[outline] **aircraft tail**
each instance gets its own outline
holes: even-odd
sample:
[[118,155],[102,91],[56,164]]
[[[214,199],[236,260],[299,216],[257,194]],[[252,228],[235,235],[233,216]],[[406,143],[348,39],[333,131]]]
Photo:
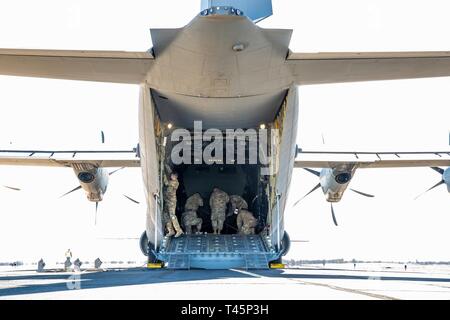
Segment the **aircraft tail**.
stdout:
[[244,15],[248,17],[256,23],[272,15],[272,0],[201,0],[201,10],[208,9],[212,7],[229,6],[242,11]]

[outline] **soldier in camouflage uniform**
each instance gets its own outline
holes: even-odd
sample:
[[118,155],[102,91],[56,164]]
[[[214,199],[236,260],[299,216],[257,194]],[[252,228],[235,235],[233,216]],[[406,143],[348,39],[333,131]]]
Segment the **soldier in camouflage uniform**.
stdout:
[[220,234],[223,228],[223,223],[224,225],[225,220],[227,205],[229,201],[229,197],[227,193],[217,188],[214,188],[212,193],[210,197],[209,203],[211,208],[211,220],[214,234]]
[[241,209],[238,214],[237,219],[236,221],[239,232],[239,234],[246,235],[251,235],[255,234],[255,228],[257,225],[257,220],[250,211],[249,211],[245,209]]
[[237,195],[231,195],[230,198],[230,209],[227,215],[228,216],[230,216],[234,214],[238,214],[241,209],[248,209],[248,205],[247,203],[241,196]]
[[185,228],[186,234],[192,234],[192,227],[195,226],[197,231],[197,234],[200,233],[202,225],[202,219],[197,216],[197,211],[200,206],[203,206],[203,200],[198,192],[188,198],[185,205],[185,211],[182,216],[182,220]]
[[164,184],[166,188],[164,194],[164,200],[163,221],[166,227],[168,232],[165,236],[173,236],[178,237],[184,233],[179,224],[177,217],[175,213],[177,200],[176,196],[176,192],[179,186],[178,177],[177,173],[168,171],[170,172],[170,177],[168,180],[166,175],[164,175]]

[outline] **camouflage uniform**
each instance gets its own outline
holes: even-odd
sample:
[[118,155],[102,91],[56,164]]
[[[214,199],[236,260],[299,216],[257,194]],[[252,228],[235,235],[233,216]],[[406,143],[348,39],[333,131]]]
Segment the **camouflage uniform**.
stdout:
[[188,211],[197,211],[200,206],[203,206],[203,200],[198,192],[195,194],[194,194],[187,199],[185,206],[185,210]]
[[185,211],[182,216],[182,220],[185,228],[186,234],[191,234],[192,232],[192,227],[195,226],[198,234],[202,228],[202,224],[203,220],[197,216],[197,211],[193,211],[189,210],[191,211]]
[[187,234],[192,234],[192,227],[195,226],[197,230],[197,233],[199,233],[201,229],[203,220],[197,216],[197,211],[200,206],[203,206],[203,200],[200,195],[201,194],[196,193],[188,198],[185,205],[185,211],[182,216],[182,220]]
[[170,174],[170,180],[167,179],[166,175],[164,175],[164,184],[166,188],[164,194],[164,200],[163,221],[168,231],[167,236],[171,236],[175,234],[175,237],[179,237],[183,232],[178,222],[177,217],[175,213],[176,207],[176,200],[177,202],[176,194],[177,188],[178,190],[179,183],[176,177]]
[[218,188],[214,188],[209,201],[211,209],[211,220],[213,229],[215,234],[220,234],[223,228],[223,225],[225,220],[227,204],[229,202],[229,198],[228,194]]
[[230,210],[227,216],[230,216],[234,214],[238,214],[241,209],[248,209],[248,205],[247,203],[241,196],[237,195],[231,195],[230,198],[230,205],[231,203]]
[[255,234],[255,228],[257,224],[257,220],[253,215],[252,213],[247,210],[243,209],[241,211],[240,209],[237,219],[237,226],[240,234],[246,235],[250,235]]

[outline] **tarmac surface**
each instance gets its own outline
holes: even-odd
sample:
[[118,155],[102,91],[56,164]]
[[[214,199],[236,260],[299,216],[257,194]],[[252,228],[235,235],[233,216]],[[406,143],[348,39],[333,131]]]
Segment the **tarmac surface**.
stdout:
[[357,267],[336,265],[324,267],[320,266],[308,266],[278,270],[166,270],[149,270],[142,268],[112,269],[103,271],[87,270],[76,273],[51,270],[40,273],[34,271],[18,270],[0,271],[0,299],[194,299],[250,299],[254,300],[263,299],[378,299],[386,300],[397,299],[450,299],[450,268],[422,267],[412,267],[405,271],[402,266],[387,267],[373,265]]

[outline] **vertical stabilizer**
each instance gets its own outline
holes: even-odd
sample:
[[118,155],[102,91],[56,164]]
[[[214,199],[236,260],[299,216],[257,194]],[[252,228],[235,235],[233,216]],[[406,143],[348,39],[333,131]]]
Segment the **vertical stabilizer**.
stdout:
[[272,15],[272,0],[201,0],[201,10],[205,10],[214,7],[218,7],[229,6],[242,11],[244,15],[248,17],[256,23]]

